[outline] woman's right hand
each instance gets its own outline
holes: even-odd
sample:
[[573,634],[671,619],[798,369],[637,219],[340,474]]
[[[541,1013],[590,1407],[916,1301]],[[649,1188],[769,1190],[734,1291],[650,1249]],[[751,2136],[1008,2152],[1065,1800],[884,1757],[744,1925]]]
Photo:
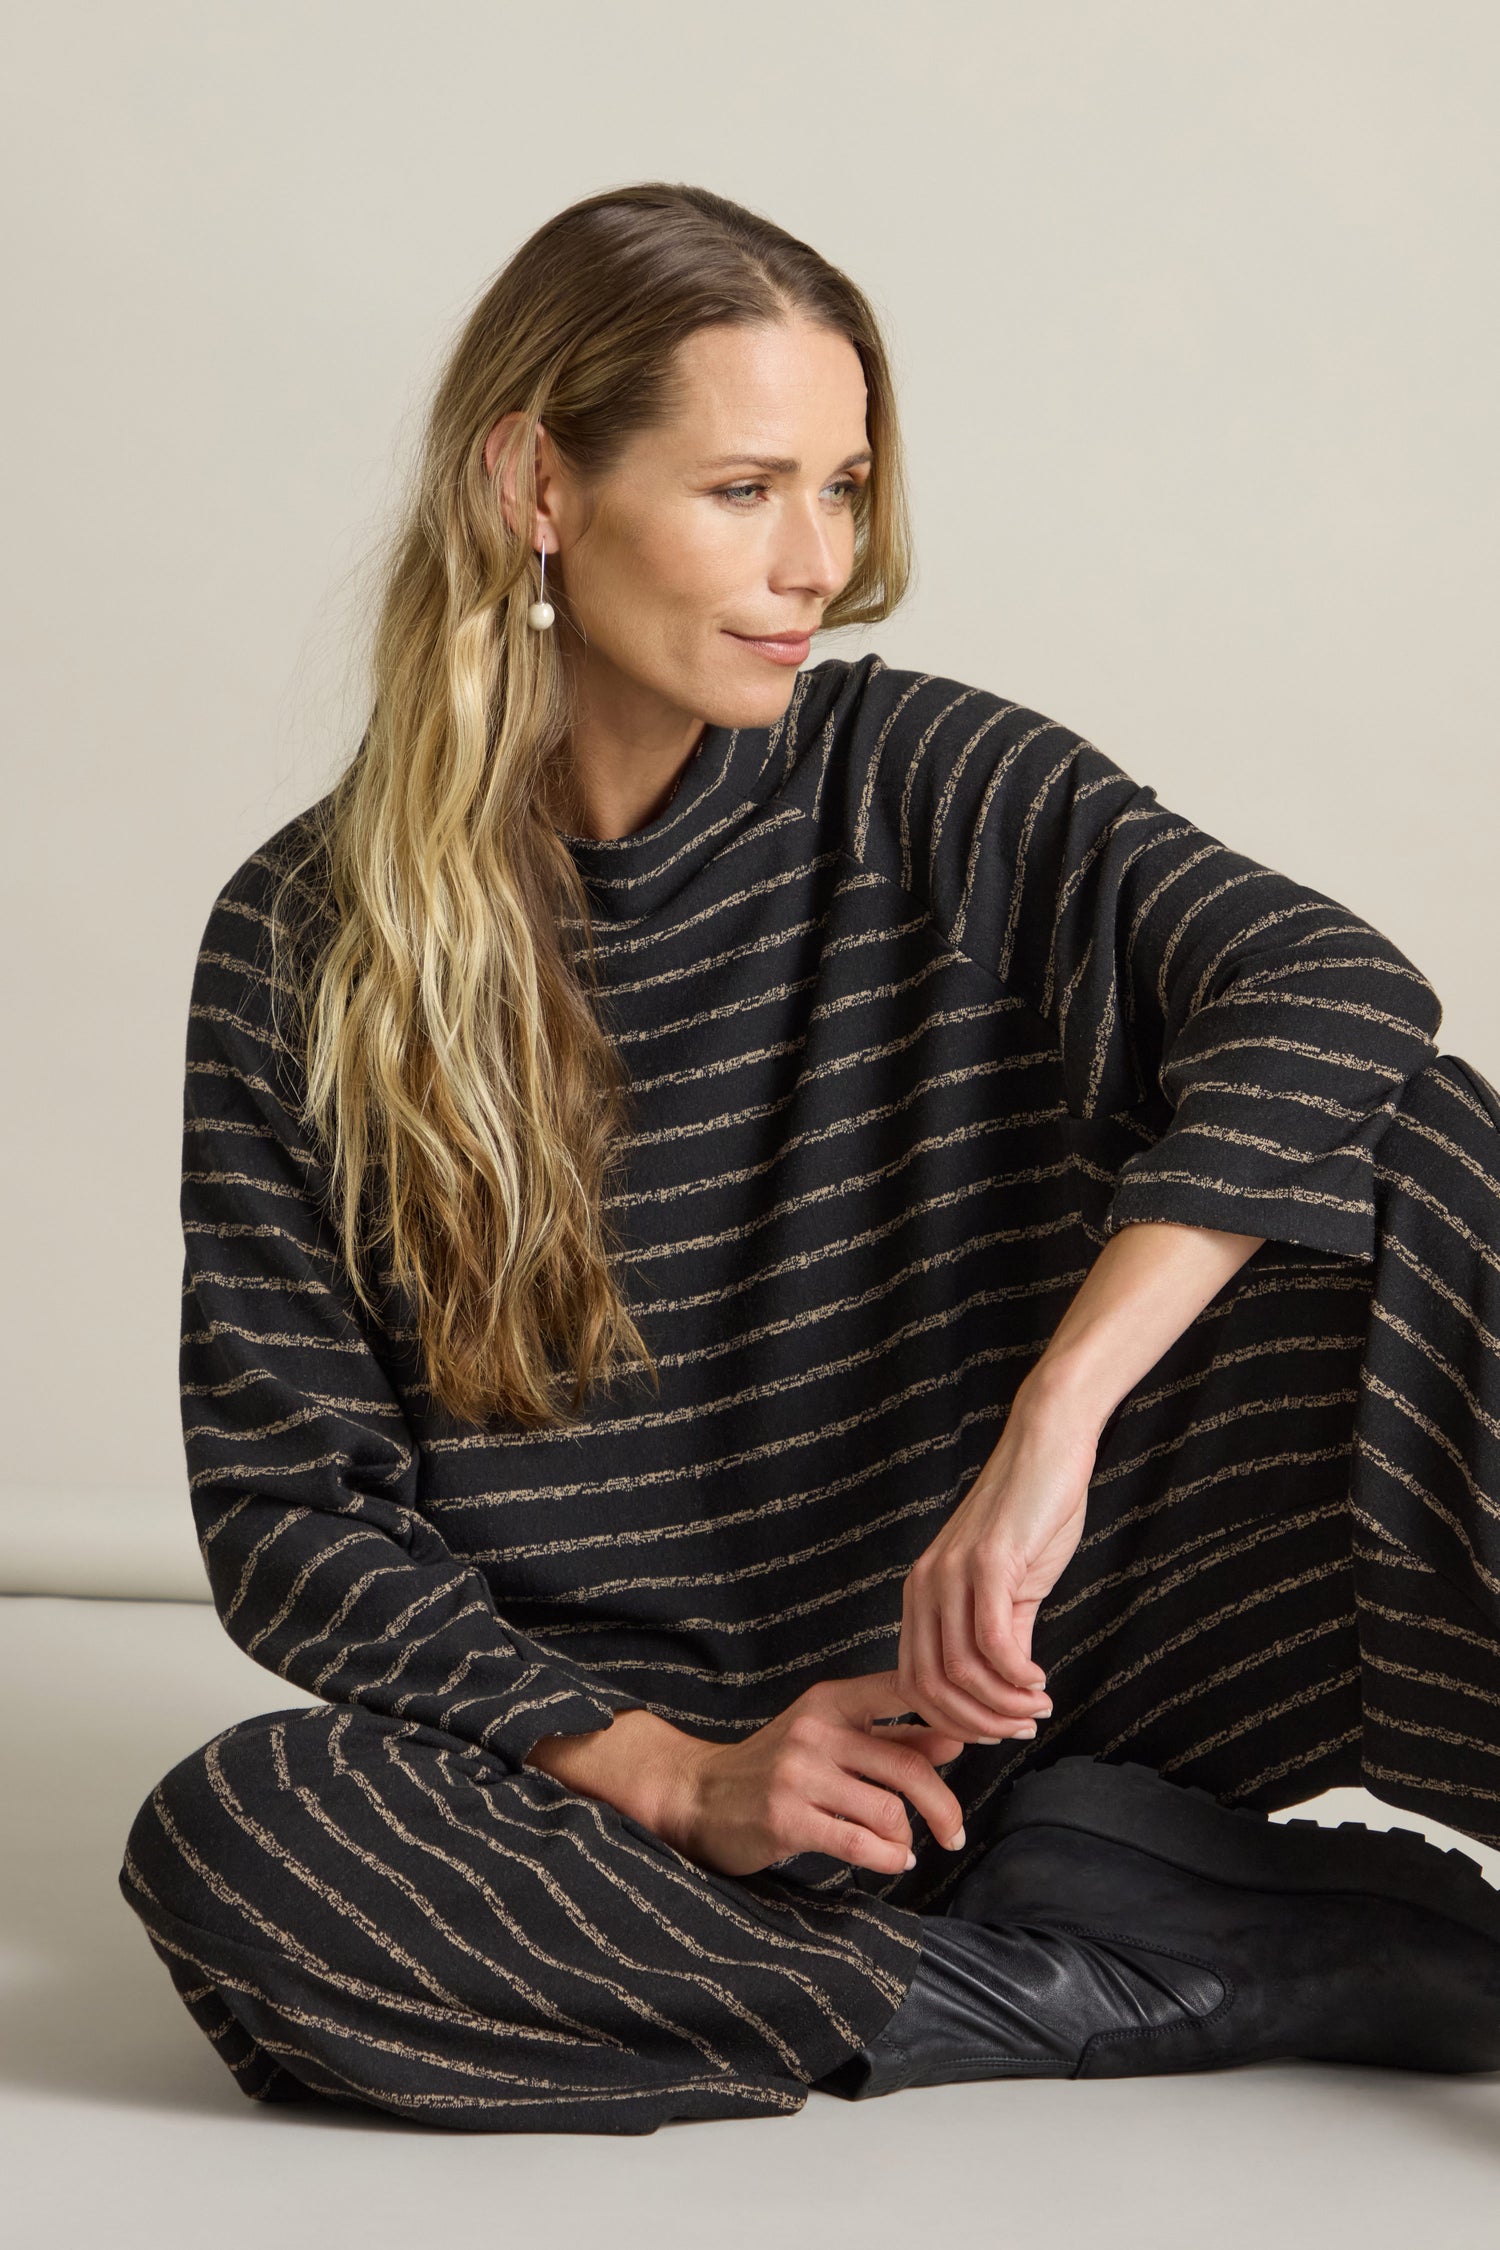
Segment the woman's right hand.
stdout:
[[956,1850],[964,1843],[962,1806],[934,1767],[952,1760],[964,1746],[964,1739],[917,1723],[875,1726],[873,1721],[912,1708],[893,1671],[816,1682],[774,1719],[737,1744],[697,1743],[657,1824],[668,1842],[706,1868],[731,1876],[749,1875],[791,1855],[814,1850],[881,1873],[901,1872],[913,1844],[904,1797],[919,1811],[939,1841]]

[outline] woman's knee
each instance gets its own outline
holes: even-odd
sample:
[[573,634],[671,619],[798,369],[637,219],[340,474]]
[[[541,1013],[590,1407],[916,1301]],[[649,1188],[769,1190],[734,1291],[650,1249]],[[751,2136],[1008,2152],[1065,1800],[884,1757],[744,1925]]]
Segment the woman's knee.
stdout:
[[1394,1118],[1438,1128],[1462,1144],[1471,1143],[1491,1155],[1500,1131],[1500,1095],[1481,1072],[1461,1055],[1441,1051],[1406,1081],[1398,1093]]
[[1460,1056],[1444,1052],[1427,1068],[1440,1073],[1449,1084],[1457,1079],[1486,1112],[1496,1129],[1500,1131],[1500,1093],[1476,1067]]
[[300,1708],[262,1714],[233,1724],[178,1761],[153,1788],[138,1808],[126,1841],[119,1879],[128,1896],[142,1896],[185,1922],[213,1922],[215,1903],[234,1882],[253,1876],[253,1834],[270,1808],[267,1800],[279,1790],[278,1730],[302,1715]]
[[1442,1260],[1477,1250],[1483,1263],[1500,1239],[1500,1096],[1477,1069],[1459,1056],[1443,1052],[1402,1086],[1391,1119],[1375,1150],[1375,1194],[1382,1233]]

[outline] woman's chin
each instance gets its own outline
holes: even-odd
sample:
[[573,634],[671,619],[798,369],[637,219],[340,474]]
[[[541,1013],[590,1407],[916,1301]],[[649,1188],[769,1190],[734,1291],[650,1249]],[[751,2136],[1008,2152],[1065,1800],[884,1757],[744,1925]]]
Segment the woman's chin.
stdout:
[[705,682],[705,701],[699,706],[708,722],[725,727],[751,729],[773,725],[784,715],[794,691],[800,667],[790,664],[773,663],[752,653],[747,657],[735,652],[727,665],[716,665],[712,679]]

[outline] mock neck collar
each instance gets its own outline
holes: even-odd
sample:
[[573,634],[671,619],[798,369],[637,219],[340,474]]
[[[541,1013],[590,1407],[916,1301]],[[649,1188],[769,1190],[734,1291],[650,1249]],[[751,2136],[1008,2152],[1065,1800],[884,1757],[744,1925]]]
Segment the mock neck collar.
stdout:
[[660,908],[705,863],[727,847],[756,810],[784,781],[808,732],[809,714],[825,701],[831,675],[842,677],[849,667],[832,658],[799,674],[786,712],[769,728],[749,729],[707,724],[670,800],[658,816],[625,836],[606,839],[580,837],[558,830],[587,882],[597,910],[615,922],[631,922]]

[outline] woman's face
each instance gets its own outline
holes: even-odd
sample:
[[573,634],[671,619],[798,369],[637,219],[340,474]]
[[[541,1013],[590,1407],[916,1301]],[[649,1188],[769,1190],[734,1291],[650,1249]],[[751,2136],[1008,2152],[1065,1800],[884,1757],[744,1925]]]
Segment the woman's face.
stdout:
[[[652,744],[689,739],[701,721],[751,728],[773,725],[788,705],[807,641],[853,568],[855,492],[870,474],[865,381],[857,352],[844,336],[800,318],[751,328],[721,325],[694,332],[678,351],[682,401],[665,426],[635,435],[612,472],[583,492],[562,471],[543,428],[539,441],[537,544],[547,535],[549,591],[556,575],[588,645],[559,621],[564,656],[578,665],[583,703],[595,725]],[[779,662],[751,642],[775,634],[789,637]]]

